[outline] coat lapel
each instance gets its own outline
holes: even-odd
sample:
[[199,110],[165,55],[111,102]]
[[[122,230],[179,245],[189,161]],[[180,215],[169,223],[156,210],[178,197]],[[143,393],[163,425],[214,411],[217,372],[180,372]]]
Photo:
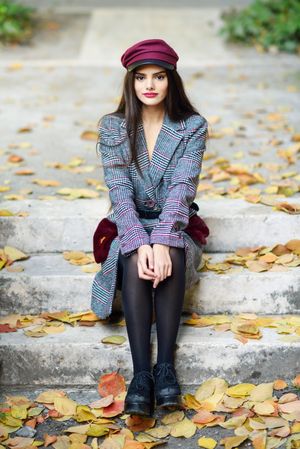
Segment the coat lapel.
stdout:
[[[167,113],[165,113],[165,117],[154,148],[151,161],[149,159],[144,131],[142,123],[138,125],[137,140],[137,144],[139,149],[138,156],[138,161],[142,171],[145,184],[145,190],[150,198],[155,199],[156,197],[154,190],[159,183],[176,149],[180,143],[183,137],[183,130],[185,129],[186,125],[184,120],[176,121],[171,120],[171,119]],[[121,123],[121,127],[126,128],[125,118]]]

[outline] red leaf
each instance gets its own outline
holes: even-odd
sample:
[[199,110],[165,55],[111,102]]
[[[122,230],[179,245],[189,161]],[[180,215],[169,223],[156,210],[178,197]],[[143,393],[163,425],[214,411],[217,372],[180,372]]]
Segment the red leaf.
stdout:
[[124,409],[124,400],[117,400],[119,401],[115,401],[107,407],[103,408],[102,415],[102,416],[107,418],[116,416],[122,413]]
[[126,391],[126,387],[124,377],[116,372],[111,372],[113,373],[106,374],[101,376],[99,380],[98,389],[99,394],[103,397],[105,397],[111,394],[115,397],[116,396],[121,393],[121,392]]
[[16,328],[12,328],[7,324],[0,324],[0,333],[16,332],[17,330]]

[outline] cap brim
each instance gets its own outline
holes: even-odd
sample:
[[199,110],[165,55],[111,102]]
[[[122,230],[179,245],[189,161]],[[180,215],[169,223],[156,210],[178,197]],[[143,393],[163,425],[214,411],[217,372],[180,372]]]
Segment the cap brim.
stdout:
[[127,67],[128,72],[129,71],[133,71],[136,67],[142,66],[140,65],[153,64],[158,65],[170,70],[174,70],[174,65],[172,64],[170,64],[164,61],[152,59],[148,59],[150,60],[145,60],[137,61]]

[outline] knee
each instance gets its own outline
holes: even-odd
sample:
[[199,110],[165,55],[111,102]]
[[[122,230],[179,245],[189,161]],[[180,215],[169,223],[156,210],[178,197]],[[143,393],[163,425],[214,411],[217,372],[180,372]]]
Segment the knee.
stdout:
[[185,266],[185,250],[184,248],[170,247],[170,251],[169,253],[172,261],[172,265],[178,265]]

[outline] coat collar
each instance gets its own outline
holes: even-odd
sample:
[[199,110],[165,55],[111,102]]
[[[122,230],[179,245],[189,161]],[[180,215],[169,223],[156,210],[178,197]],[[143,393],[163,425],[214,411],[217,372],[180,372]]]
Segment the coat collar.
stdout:
[[[164,174],[167,167],[176,149],[182,140],[186,126],[185,120],[175,121],[172,120],[166,112],[165,114],[163,123],[157,138],[151,161],[149,159],[146,142],[144,131],[142,123],[138,124],[137,143],[139,150],[138,157],[138,161],[142,172],[145,185],[145,189],[149,197],[155,201],[156,197],[154,189],[156,188]],[[126,122],[124,118],[121,123],[121,128],[126,128]]]

